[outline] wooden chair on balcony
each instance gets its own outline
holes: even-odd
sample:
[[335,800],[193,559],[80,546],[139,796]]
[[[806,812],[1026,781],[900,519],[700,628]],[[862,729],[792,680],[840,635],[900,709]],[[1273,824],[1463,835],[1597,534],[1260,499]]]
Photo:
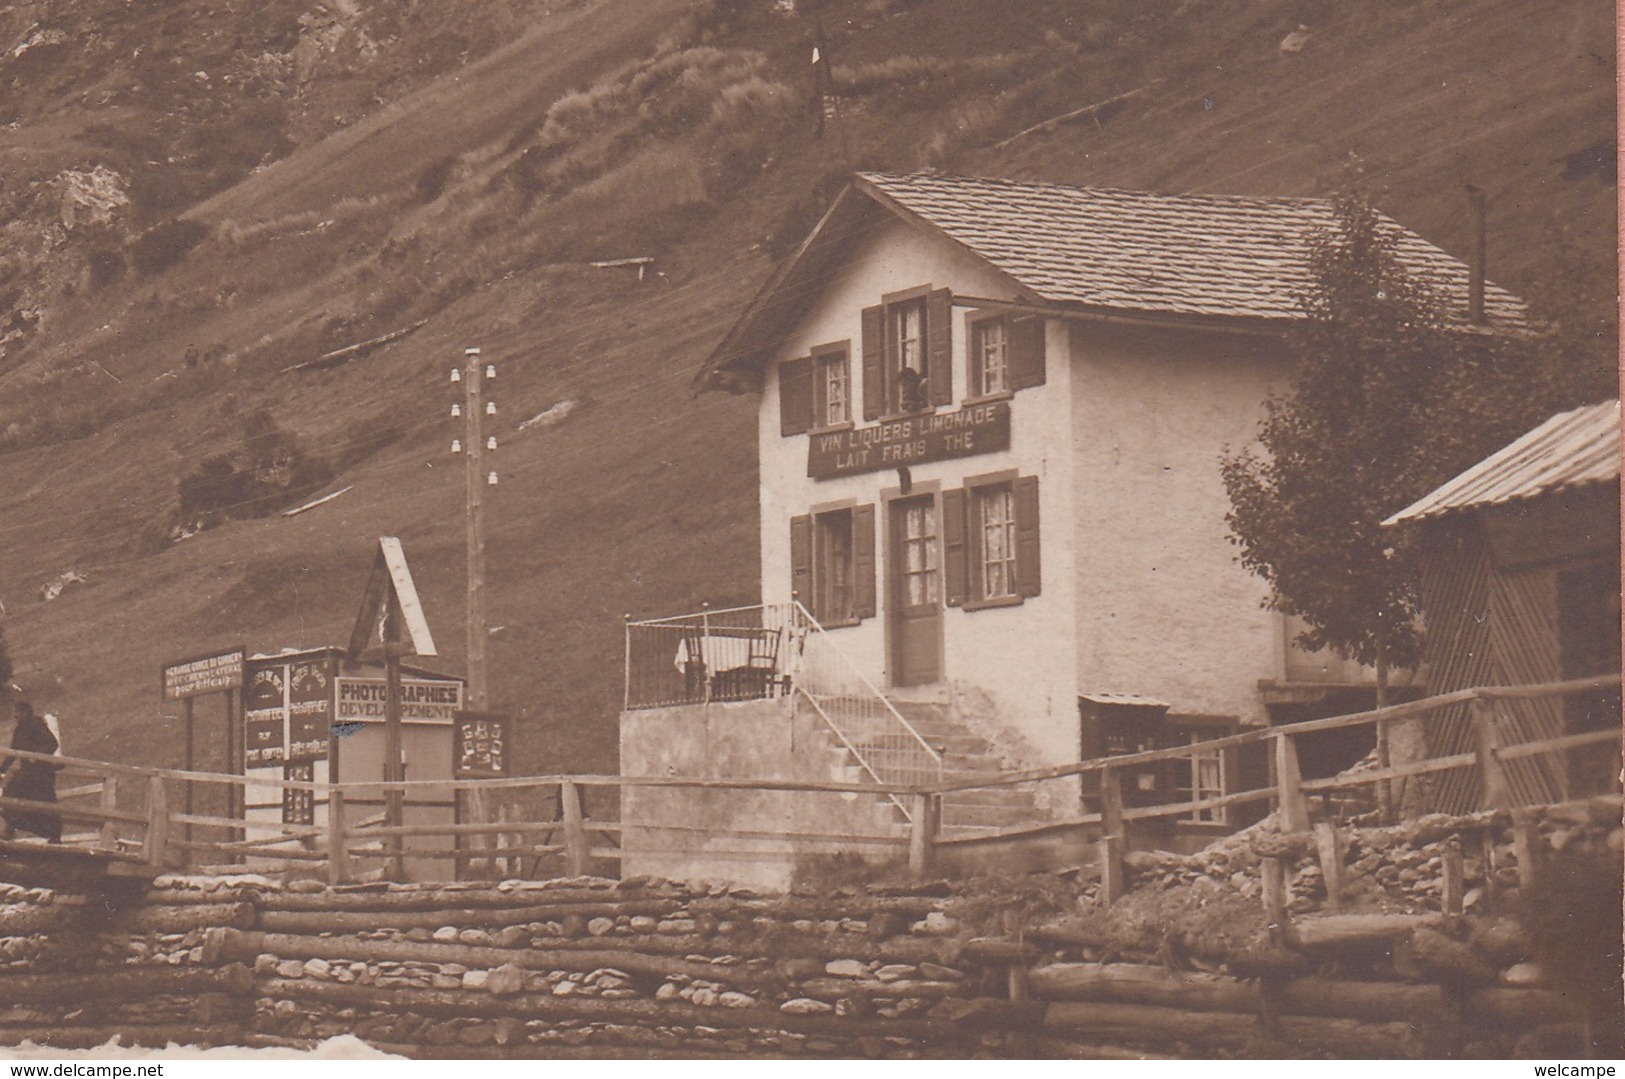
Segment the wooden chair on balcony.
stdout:
[[775,629],[752,629],[735,632],[742,640],[745,662],[716,673],[713,688],[714,698],[721,700],[748,700],[769,698],[778,695],[781,683],[778,659],[782,631]]
[[710,677],[706,660],[706,646],[705,635],[700,625],[683,626],[681,647],[682,651],[682,666],[684,681],[684,699],[691,703],[708,701],[711,695]]

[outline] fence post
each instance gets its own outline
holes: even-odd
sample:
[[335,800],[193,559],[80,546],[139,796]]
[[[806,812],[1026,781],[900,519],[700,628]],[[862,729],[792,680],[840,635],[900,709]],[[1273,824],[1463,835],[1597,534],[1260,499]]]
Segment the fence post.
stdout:
[[145,860],[148,867],[156,870],[162,868],[168,840],[169,821],[166,789],[162,776],[153,775],[149,780],[147,828],[144,845]]
[[[505,852],[510,848],[517,845],[510,833],[504,831],[496,833],[496,845],[499,855],[496,861],[498,875],[505,880],[514,877],[519,873],[514,867],[513,857]],[[514,818],[512,805],[506,801],[498,805],[496,815],[499,824],[510,824]]]
[[1287,933],[1286,865],[1284,858],[1277,856],[1266,856],[1261,861],[1262,897],[1269,937],[1278,946],[1284,945]]
[[1497,754],[1498,743],[1493,702],[1482,697],[1473,699],[1470,708],[1472,725],[1475,738],[1475,750],[1481,783],[1483,807],[1489,809],[1507,808],[1511,802],[1504,768]]
[[940,796],[932,792],[917,792],[911,796],[911,817],[908,867],[911,875],[916,878],[922,878],[934,870],[936,858],[936,839],[938,835],[941,803]]
[[632,648],[630,636],[631,612],[623,612],[624,664],[624,677],[623,710],[630,710],[631,685]]
[[[492,862],[487,855],[489,836],[482,832],[463,837],[466,842],[468,879],[485,879],[482,875],[491,873]],[[487,805],[483,789],[477,784],[472,784],[467,788],[465,804],[469,822],[482,825],[489,823]]]
[[1334,824],[1328,820],[1314,824],[1313,828],[1320,866],[1327,894],[1327,905],[1331,908],[1341,908],[1345,881],[1344,850],[1343,844]]
[[1540,880],[1542,867],[1542,850],[1535,817],[1528,808],[1512,810],[1512,829],[1513,853],[1516,858],[1520,895],[1526,897],[1530,894],[1530,887]]
[[1280,829],[1283,834],[1301,833],[1309,830],[1308,808],[1301,786],[1301,775],[1296,747],[1290,735],[1279,732],[1276,736],[1275,756]]
[[344,791],[330,787],[328,803],[328,879],[330,886],[345,883],[349,878],[348,836],[345,821]]
[[[105,813],[116,812],[119,779],[116,775],[109,773],[103,776],[100,800],[100,809]],[[101,826],[99,844],[102,849],[116,850],[118,841],[118,823],[110,819],[104,819]]]
[[1443,913],[1448,916],[1461,915],[1464,909],[1464,858],[1459,840],[1454,837],[1447,841],[1442,856],[1442,898],[1441,905]]
[[590,854],[584,822],[579,788],[572,780],[566,779],[560,782],[561,815],[566,873],[573,877],[585,876],[588,872]]
[[1126,846],[1126,827],[1122,816],[1123,808],[1121,775],[1117,770],[1107,767],[1101,773],[1101,837],[1099,842],[1098,859],[1101,868],[1099,900],[1108,904],[1114,902],[1126,892],[1126,878],[1123,860]]

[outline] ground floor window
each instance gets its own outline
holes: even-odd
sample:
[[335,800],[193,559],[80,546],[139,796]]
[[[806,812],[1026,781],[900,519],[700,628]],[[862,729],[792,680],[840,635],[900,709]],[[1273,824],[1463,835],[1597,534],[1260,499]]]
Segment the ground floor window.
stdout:
[[943,492],[945,566],[947,603],[967,610],[1016,604],[1041,592],[1038,477],[1020,476],[1013,471],[966,478],[965,487]]
[[814,543],[814,614],[824,624],[845,623],[856,619],[853,590],[854,574],[853,570],[852,515],[850,509],[819,514],[815,518]]
[[[1190,756],[1176,760],[1173,789],[1176,802],[1197,802],[1226,795],[1224,750],[1219,749],[1193,751]],[[1174,744],[1196,746],[1220,737],[1223,732],[1209,727],[1177,727],[1173,728]],[[1226,824],[1228,820],[1226,807],[1213,807],[1193,810],[1181,819],[1195,823]]]
[[874,505],[841,506],[791,519],[791,546],[792,588],[794,595],[825,628],[850,625],[875,614]]

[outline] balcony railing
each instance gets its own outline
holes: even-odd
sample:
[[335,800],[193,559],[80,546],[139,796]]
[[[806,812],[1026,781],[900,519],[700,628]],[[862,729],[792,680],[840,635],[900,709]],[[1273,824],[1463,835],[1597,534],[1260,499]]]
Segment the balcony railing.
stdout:
[[791,604],[718,609],[659,619],[627,622],[625,657],[625,706],[628,710],[785,696],[793,689],[804,633]]
[[879,688],[836,645],[803,605],[796,603],[733,608],[627,623],[625,655],[625,706],[628,710],[772,698],[799,692],[829,728],[867,778],[880,785],[909,785],[936,782],[942,775],[942,757],[899,712]]

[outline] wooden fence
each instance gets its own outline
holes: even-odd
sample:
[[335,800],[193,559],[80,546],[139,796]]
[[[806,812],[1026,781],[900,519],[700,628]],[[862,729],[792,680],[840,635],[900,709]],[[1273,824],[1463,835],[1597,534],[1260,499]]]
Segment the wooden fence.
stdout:
[[[1515,702],[1618,691],[1618,675],[1538,685],[1465,690],[1374,711],[1254,730],[1180,747],[1101,758],[1054,767],[915,786],[742,779],[562,775],[455,781],[311,783],[158,768],[14,751],[15,757],[58,765],[65,780],[56,804],[0,797],[0,809],[44,809],[88,830],[67,833],[63,843],[158,872],[179,867],[241,871],[245,866],[281,870],[300,867],[331,882],[400,875],[405,858],[447,860],[449,877],[475,872],[535,877],[543,868],[567,876],[585,875],[596,861],[622,857],[623,825],[618,818],[587,814],[588,793],[611,791],[618,815],[619,793],[634,788],[853,795],[895,799],[910,807],[909,820],[892,835],[772,831],[649,822],[641,827],[702,833],[709,840],[824,842],[834,849],[890,847],[920,876],[931,872],[941,850],[957,845],[996,845],[1067,832],[1098,835],[1103,887],[1110,898],[1123,890],[1123,858],[1134,823],[1268,800],[1275,809],[1283,832],[1310,833],[1312,798],[1463,769],[1474,771],[1484,809],[1515,808],[1522,804],[1508,773],[1511,762],[1543,757],[1557,768],[1574,751],[1607,746],[1614,756],[1612,790],[1618,791],[1619,727],[1505,744],[1500,712]],[[1323,779],[1302,779],[1295,740],[1317,732],[1361,726],[1382,727],[1430,718],[1466,702],[1472,711],[1477,741],[1473,752],[1411,760]],[[1146,807],[1124,805],[1124,775],[1147,765],[1269,742],[1274,777],[1268,787]],[[943,795],[1089,777],[1098,776],[1098,809],[1028,824],[955,835],[940,827]],[[326,807],[326,823],[299,825],[181,811],[201,788],[216,792],[205,804],[222,801],[218,790],[249,785],[304,792]],[[386,826],[382,814],[358,819],[345,805],[376,801],[387,791],[426,787],[463,791],[485,820]],[[521,814],[514,806],[548,804],[547,819]],[[414,846],[432,836],[455,838],[454,848]],[[665,845],[658,853],[686,853]]]

